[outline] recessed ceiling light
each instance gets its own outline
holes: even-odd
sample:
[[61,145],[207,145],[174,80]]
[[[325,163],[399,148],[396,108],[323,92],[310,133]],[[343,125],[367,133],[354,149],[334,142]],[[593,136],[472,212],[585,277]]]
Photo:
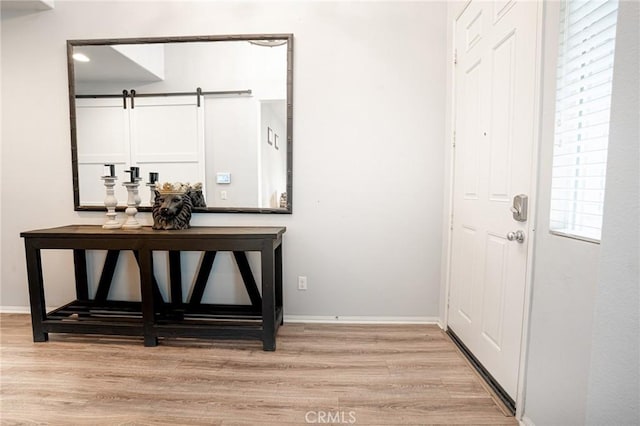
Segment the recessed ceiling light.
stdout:
[[249,40],[249,43],[260,46],[271,47],[281,46],[287,44],[287,40]]
[[87,56],[81,53],[74,53],[72,56],[74,60],[81,62],[88,62],[91,60]]

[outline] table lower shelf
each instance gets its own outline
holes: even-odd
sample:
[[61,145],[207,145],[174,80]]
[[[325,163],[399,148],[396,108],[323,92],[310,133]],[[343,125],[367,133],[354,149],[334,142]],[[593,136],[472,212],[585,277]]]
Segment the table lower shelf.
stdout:
[[[193,306],[183,305],[163,304],[156,313],[153,327],[156,337],[180,337],[230,339],[263,339],[262,313],[251,305],[228,305],[198,304]],[[88,301],[76,300],[46,314],[42,324],[44,333],[70,333],[139,336],[144,336],[142,309],[141,302],[115,301]],[[282,323],[282,307],[276,309],[275,326],[277,330]]]

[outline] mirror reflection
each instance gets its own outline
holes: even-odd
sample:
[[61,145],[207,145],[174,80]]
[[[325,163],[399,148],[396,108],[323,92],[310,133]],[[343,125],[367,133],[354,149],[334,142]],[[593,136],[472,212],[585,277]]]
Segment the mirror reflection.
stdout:
[[122,184],[130,178],[124,171],[136,166],[140,170],[142,207],[152,205],[152,192],[144,186],[156,179],[160,182],[202,183],[202,192],[207,207],[195,211],[285,212],[291,212],[291,115],[291,64],[291,36],[263,36],[254,37],[165,39],[69,41],[70,90],[72,109],[72,141],[74,156],[74,193],[77,210],[100,210],[104,208],[105,189],[101,177],[105,172],[105,164],[113,164],[118,181],[115,188],[119,206],[126,206],[127,192]]

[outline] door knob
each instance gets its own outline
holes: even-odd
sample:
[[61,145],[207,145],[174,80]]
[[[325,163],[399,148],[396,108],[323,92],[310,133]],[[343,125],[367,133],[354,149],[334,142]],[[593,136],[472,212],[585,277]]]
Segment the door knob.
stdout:
[[523,231],[519,230],[514,232],[509,232],[506,237],[510,241],[516,241],[519,243],[523,243],[525,239],[525,235]]

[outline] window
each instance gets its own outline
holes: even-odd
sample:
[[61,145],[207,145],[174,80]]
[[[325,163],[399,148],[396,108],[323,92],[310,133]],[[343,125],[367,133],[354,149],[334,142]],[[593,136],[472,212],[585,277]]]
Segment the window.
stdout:
[[566,0],[561,9],[561,26],[557,75],[555,135],[553,157],[550,223],[550,232],[596,242],[600,241],[604,198],[615,41],[618,0],[590,0],[586,1]]

